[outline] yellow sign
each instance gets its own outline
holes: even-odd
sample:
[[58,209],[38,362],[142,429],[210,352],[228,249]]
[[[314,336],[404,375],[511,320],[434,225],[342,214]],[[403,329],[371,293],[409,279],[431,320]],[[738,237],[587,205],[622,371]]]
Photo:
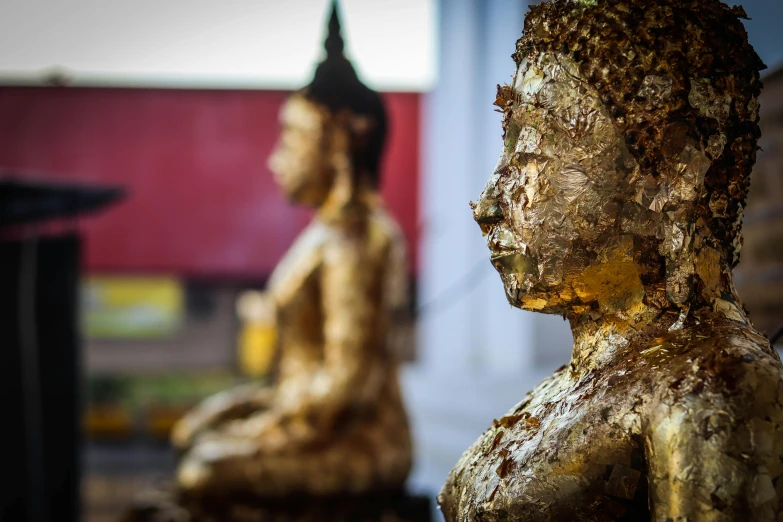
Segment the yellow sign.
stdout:
[[179,281],[169,277],[128,277],[94,276],[83,281],[82,294],[83,325],[85,334],[92,338],[145,338],[162,337],[175,333],[182,324],[184,316],[184,291]]

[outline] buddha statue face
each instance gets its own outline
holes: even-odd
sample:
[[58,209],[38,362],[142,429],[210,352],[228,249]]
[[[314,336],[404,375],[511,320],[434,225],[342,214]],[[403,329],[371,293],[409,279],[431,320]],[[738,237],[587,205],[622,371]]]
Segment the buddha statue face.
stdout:
[[512,85],[501,90],[500,97],[512,104],[504,125],[504,143],[498,163],[474,208],[474,215],[486,236],[492,262],[501,275],[509,302],[516,306],[541,310],[566,304],[576,297],[573,287],[580,274],[589,266],[601,261],[587,248],[610,243],[622,207],[618,202],[639,177],[639,168],[596,94],[580,77],[577,65],[568,56],[542,55],[534,62],[524,61],[517,67]]
[[329,200],[337,208],[353,202],[359,192],[377,189],[379,163],[386,137],[386,115],[384,105],[379,95],[361,82],[351,63],[343,54],[343,42],[335,3],[329,21],[327,38],[324,43],[325,59],[317,67],[311,83],[290,97],[280,111],[281,134],[276,147],[269,159],[269,167],[282,190],[290,201],[319,208]]
[[[757,136],[758,58],[740,46],[721,56],[706,52],[717,44],[696,39],[687,45],[666,47],[656,40],[663,38],[685,38],[693,22],[674,0],[648,7],[635,0],[629,6],[577,1],[544,3],[530,11],[514,57],[517,66],[510,86],[499,87],[497,103],[503,114],[504,142],[499,161],[477,202],[472,204],[474,216],[487,239],[493,264],[500,273],[509,303],[525,309],[564,314],[596,306],[618,310],[643,301],[658,308],[688,307],[696,292],[720,286],[715,280],[729,276],[739,248],[739,221]],[[726,33],[742,31],[736,16],[743,14],[711,1],[709,15]],[[683,16],[681,34],[660,36],[656,23],[672,16]],[[611,31],[600,39],[590,35]],[[645,46],[661,51],[646,53]]]
[[268,163],[277,183],[288,199],[293,202],[310,206],[319,206],[325,201],[333,185],[335,176],[333,164],[330,160],[336,140],[335,132],[328,112],[302,95],[294,94],[286,101],[280,112],[281,135]]
[[378,164],[385,137],[385,127],[378,126],[379,114],[358,114],[349,108],[341,109],[334,113],[300,93],[291,96],[282,107],[280,114],[281,134],[268,163],[277,183],[290,201],[313,207],[321,207],[328,199],[343,203],[353,198],[358,190],[376,190]]

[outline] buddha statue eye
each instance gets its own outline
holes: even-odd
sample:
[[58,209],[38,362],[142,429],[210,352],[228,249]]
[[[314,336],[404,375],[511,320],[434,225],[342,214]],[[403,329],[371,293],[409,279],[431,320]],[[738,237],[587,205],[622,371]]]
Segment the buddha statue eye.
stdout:
[[505,149],[508,154],[513,153],[516,147],[522,127],[522,126],[518,120],[511,118],[504,127],[504,139]]

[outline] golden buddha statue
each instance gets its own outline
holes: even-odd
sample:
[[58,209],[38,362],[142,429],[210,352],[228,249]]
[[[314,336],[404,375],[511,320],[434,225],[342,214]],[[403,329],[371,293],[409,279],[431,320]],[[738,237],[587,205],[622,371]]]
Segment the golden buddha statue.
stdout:
[[316,208],[316,215],[278,265],[269,282],[267,297],[274,303],[279,347],[277,379],[273,386],[247,385],[212,396],[185,416],[173,430],[172,441],[182,453],[177,479],[178,490],[191,501],[227,506],[237,499],[272,499],[353,495],[402,489],[413,459],[408,422],[400,393],[395,356],[407,305],[408,277],[403,235],[382,204],[377,189],[379,164],[386,135],[386,116],[381,97],[361,82],[345,57],[335,5],[330,18],[325,60],[317,67],[312,83],[291,96],[280,111],[281,137],[268,163],[279,185],[292,202]]
[[499,89],[496,103],[503,115],[504,144],[500,159],[473,210],[511,304],[522,309],[562,315],[569,321],[574,339],[572,361],[532,391],[479,438],[458,461],[438,498],[447,521],[766,521],[783,520],[783,366],[766,338],[753,328],[732,286],[732,269],[739,260],[741,214],[756,150],[761,61],[748,43],[739,8],[729,8],[717,0],[555,0],[532,7],[513,57],[517,65],[512,84]]

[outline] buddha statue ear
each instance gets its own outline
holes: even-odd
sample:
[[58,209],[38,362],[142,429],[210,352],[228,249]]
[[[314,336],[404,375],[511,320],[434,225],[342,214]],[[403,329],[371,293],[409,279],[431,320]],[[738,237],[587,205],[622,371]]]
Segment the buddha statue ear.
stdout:
[[705,192],[704,178],[712,163],[689,126],[683,122],[673,122],[664,131],[657,171],[649,174],[639,183],[635,198],[636,203],[660,215],[660,230],[658,235],[661,239],[659,253],[665,258],[666,292],[668,300],[676,305],[685,306],[693,295],[695,282],[694,239],[698,232],[695,225],[698,205]]
[[660,253],[665,256],[666,292],[668,300],[674,304],[682,306],[689,301],[694,291],[694,275],[695,271],[694,258],[694,232],[695,226],[686,219],[681,218],[676,212],[668,212],[663,221],[664,237]]
[[664,240],[661,253],[666,256],[666,294],[671,303],[684,306],[693,295],[695,282],[695,259],[694,240],[699,231],[696,226],[699,203],[705,193],[705,176],[712,163],[698,139],[694,136],[695,132],[683,123],[676,123],[668,126],[664,135],[664,143],[662,149],[664,156],[663,166],[665,170],[664,176],[668,181],[668,201],[663,204],[664,216]]
[[693,223],[693,205],[682,204],[672,188],[677,185],[670,173],[665,172],[656,176],[649,174],[639,181],[633,203],[643,208],[637,210],[625,211],[628,216],[626,231],[636,234],[647,235],[654,233],[659,240],[658,252],[665,260],[665,283],[667,299],[673,304],[682,305],[688,302],[693,293],[694,255],[694,241],[695,227]]
[[350,116],[345,110],[340,113],[333,114],[327,123],[328,149],[328,156],[329,167],[332,171],[334,180],[332,191],[335,200],[346,203],[354,199],[356,188],[354,177],[354,167],[351,155],[351,135],[348,125]]

